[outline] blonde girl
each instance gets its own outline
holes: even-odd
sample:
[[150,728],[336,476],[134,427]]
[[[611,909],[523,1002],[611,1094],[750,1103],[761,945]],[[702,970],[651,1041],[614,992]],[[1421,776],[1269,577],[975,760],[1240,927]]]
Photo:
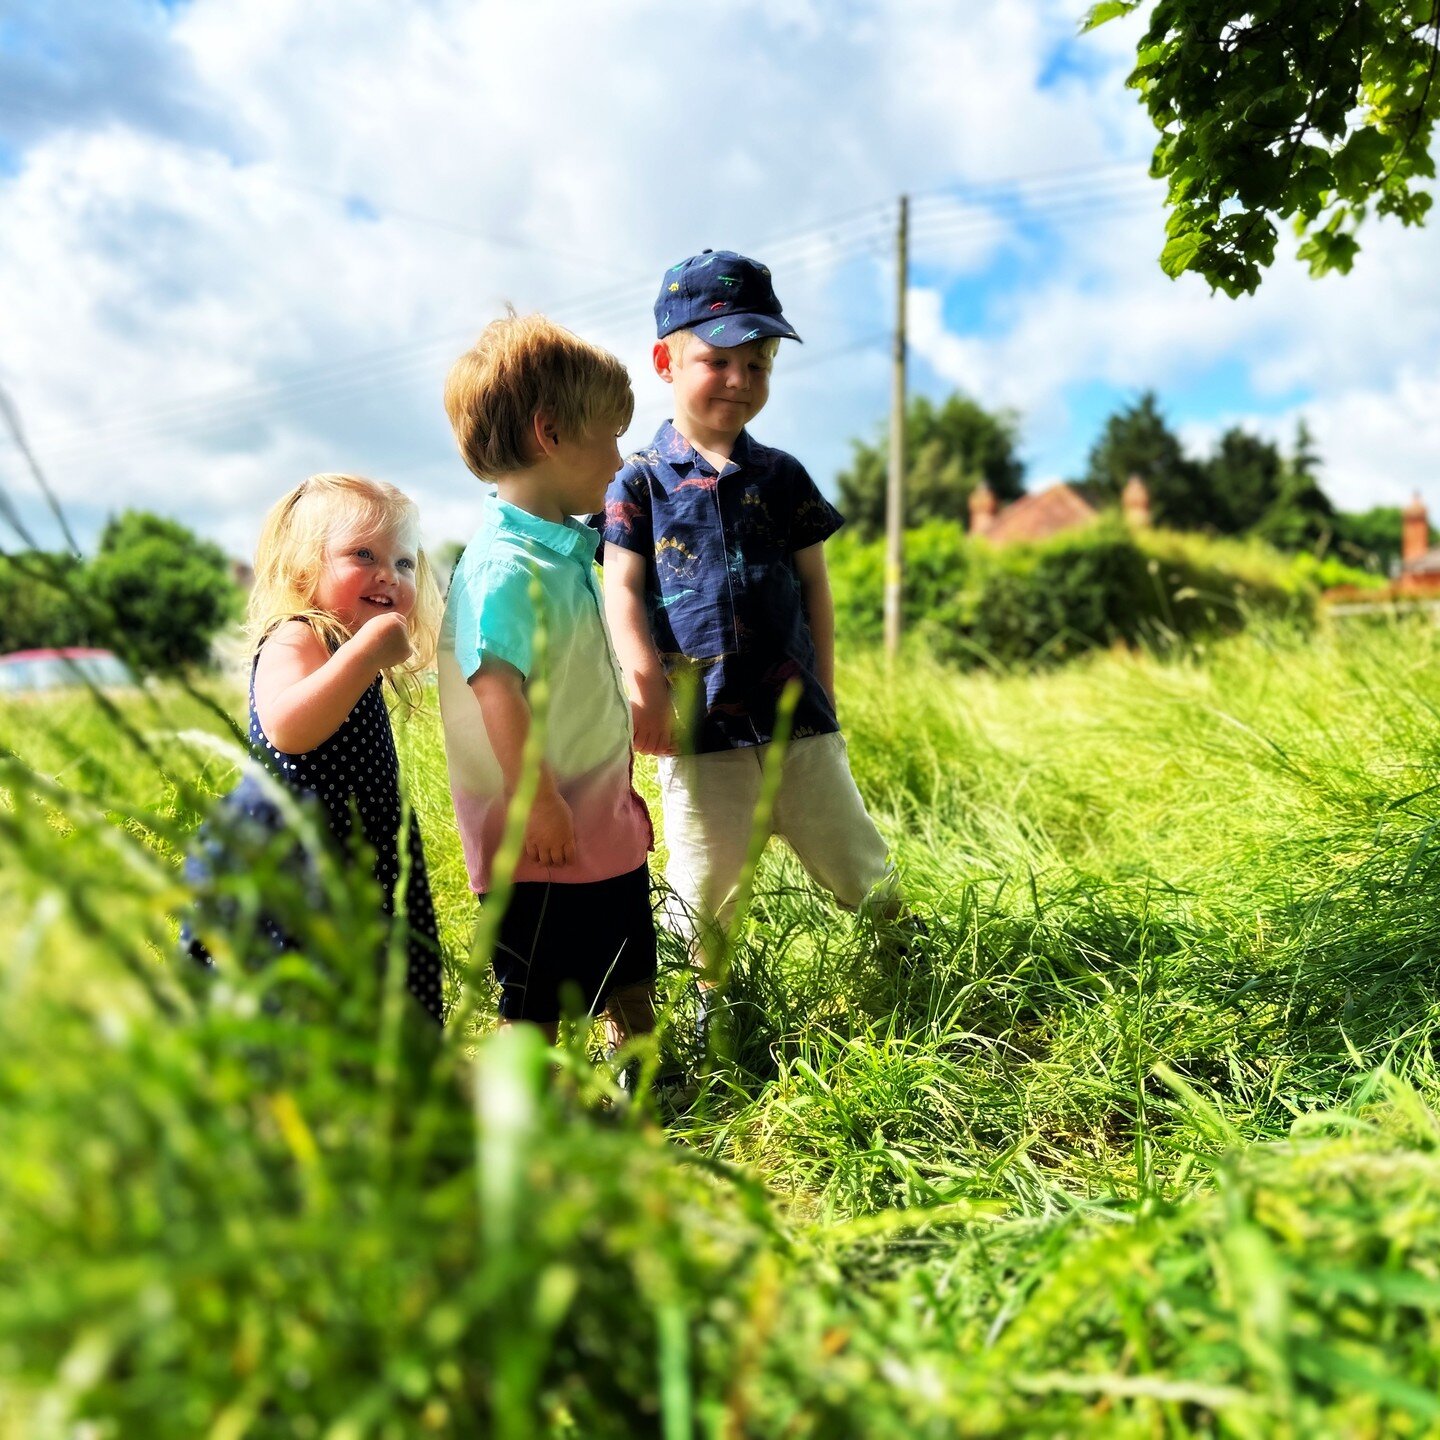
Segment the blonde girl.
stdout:
[[[387,679],[405,703],[418,704],[420,673],[433,662],[441,608],[438,590],[420,543],[415,504],[390,484],[347,474],[319,474],[292,489],[268,513],[259,542],[247,619],[253,646],[248,733],[253,754],[272,779],[316,805],[341,855],[355,854],[354,839],[363,838],[387,915],[405,915],[408,990],[437,1022],[442,1018],[442,969],[422,841],[413,814],[402,838],[398,760],[382,688]],[[254,776],[244,779],[225,801],[230,817],[275,828],[279,815]],[[262,921],[277,951],[295,948],[277,924]],[[409,858],[404,905],[397,905],[402,840]],[[187,936],[192,956],[209,960],[202,943]]]

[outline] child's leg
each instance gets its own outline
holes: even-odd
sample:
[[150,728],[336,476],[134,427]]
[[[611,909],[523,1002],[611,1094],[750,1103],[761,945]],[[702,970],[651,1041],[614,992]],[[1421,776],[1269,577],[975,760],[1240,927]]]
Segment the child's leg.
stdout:
[[665,904],[664,925],[688,943],[695,962],[709,969],[718,954],[723,930],[734,913],[735,893],[746,858],[755,808],[759,800],[765,746],[661,759],[659,765],[665,839],[669,853],[665,876],[671,893]]
[[[560,1008],[557,985],[546,963],[542,946],[547,939],[546,922],[551,916],[552,885],[548,882],[518,882],[514,886],[506,909],[500,921],[491,958],[492,968],[500,989],[499,1014],[502,1025],[533,1024],[539,1027],[550,1044],[557,1040]],[[492,903],[484,894],[478,898],[482,907]]]
[[616,988],[609,993],[606,1009],[607,1038],[612,1048],[618,1047],[634,1036],[652,1033],[655,1027],[655,993],[653,984],[636,984]]
[[510,1019],[502,1017],[499,1023],[504,1027],[519,1025],[531,1025],[538,1029],[548,1044],[555,1045],[558,1041],[558,1021],[536,1021],[525,1019]]
[[791,743],[774,808],[774,831],[787,840],[812,878],[847,909],[856,910],[866,901],[891,918],[903,908],[893,868],[889,865],[887,847],[867,811],[850,771],[845,740],[840,733],[807,737]]

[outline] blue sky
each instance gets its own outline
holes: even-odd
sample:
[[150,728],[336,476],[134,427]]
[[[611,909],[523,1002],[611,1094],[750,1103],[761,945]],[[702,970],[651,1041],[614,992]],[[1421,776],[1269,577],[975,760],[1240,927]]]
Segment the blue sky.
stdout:
[[[664,387],[649,373],[650,307],[662,268],[704,246],[744,249],[767,261],[805,346],[787,346],[757,435],[797,452],[828,490],[856,435],[873,435],[887,412],[894,197],[912,195],[911,387],[939,396],[956,387],[1018,414],[1031,485],[1077,475],[1105,415],[1149,387],[1196,451],[1237,422],[1288,440],[1301,413],[1317,432],[1331,492],[1347,507],[1396,502],[1418,487],[1440,508],[1440,299],[1433,297],[1437,234],[1372,227],[1353,276],[1312,283],[1287,255],[1254,298],[1235,302],[1158,271],[1164,208],[1145,171],[1152,133],[1124,83],[1139,21],[1078,36],[1079,6],[1040,0],[737,0],[724,7],[678,7],[670,0],[554,1],[524,8],[494,0],[432,0],[401,8],[375,0],[11,1],[0,16],[0,375],[22,412],[35,450],[86,537],[126,504],[174,513],[243,555],[270,500],[307,472],[341,467],[385,476],[417,495],[432,540],[466,535],[476,490],[454,453],[438,398],[448,362],[505,303],[545,310],[620,353],[637,384],[636,443],[667,414]],[[28,494],[18,454],[0,442],[0,484]]]

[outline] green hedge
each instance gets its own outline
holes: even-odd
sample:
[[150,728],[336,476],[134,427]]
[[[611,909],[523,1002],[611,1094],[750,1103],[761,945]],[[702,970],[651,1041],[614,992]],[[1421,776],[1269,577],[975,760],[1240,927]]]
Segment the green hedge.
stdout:
[[[968,664],[1046,661],[1117,642],[1164,646],[1238,630],[1253,616],[1281,617],[1305,625],[1313,624],[1317,591],[1314,573],[1256,542],[1227,541],[1161,531],[1132,532],[1120,520],[1107,519],[1040,544],[997,547],[970,539],[948,523],[934,523],[906,533],[904,611],[906,631],[945,659]],[[859,542],[842,533],[827,548],[840,637],[847,642],[876,643],[882,636],[883,541]]]

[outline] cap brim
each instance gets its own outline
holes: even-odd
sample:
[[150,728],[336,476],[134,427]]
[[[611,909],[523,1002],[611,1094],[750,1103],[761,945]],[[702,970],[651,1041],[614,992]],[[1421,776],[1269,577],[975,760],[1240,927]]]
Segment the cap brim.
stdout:
[[724,323],[725,329],[721,336],[714,338],[707,334],[708,322],[703,321],[689,328],[715,348],[732,348],[755,339],[778,337],[791,339],[803,344],[800,336],[783,316],[760,314],[730,313],[716,318],[716,324]]

